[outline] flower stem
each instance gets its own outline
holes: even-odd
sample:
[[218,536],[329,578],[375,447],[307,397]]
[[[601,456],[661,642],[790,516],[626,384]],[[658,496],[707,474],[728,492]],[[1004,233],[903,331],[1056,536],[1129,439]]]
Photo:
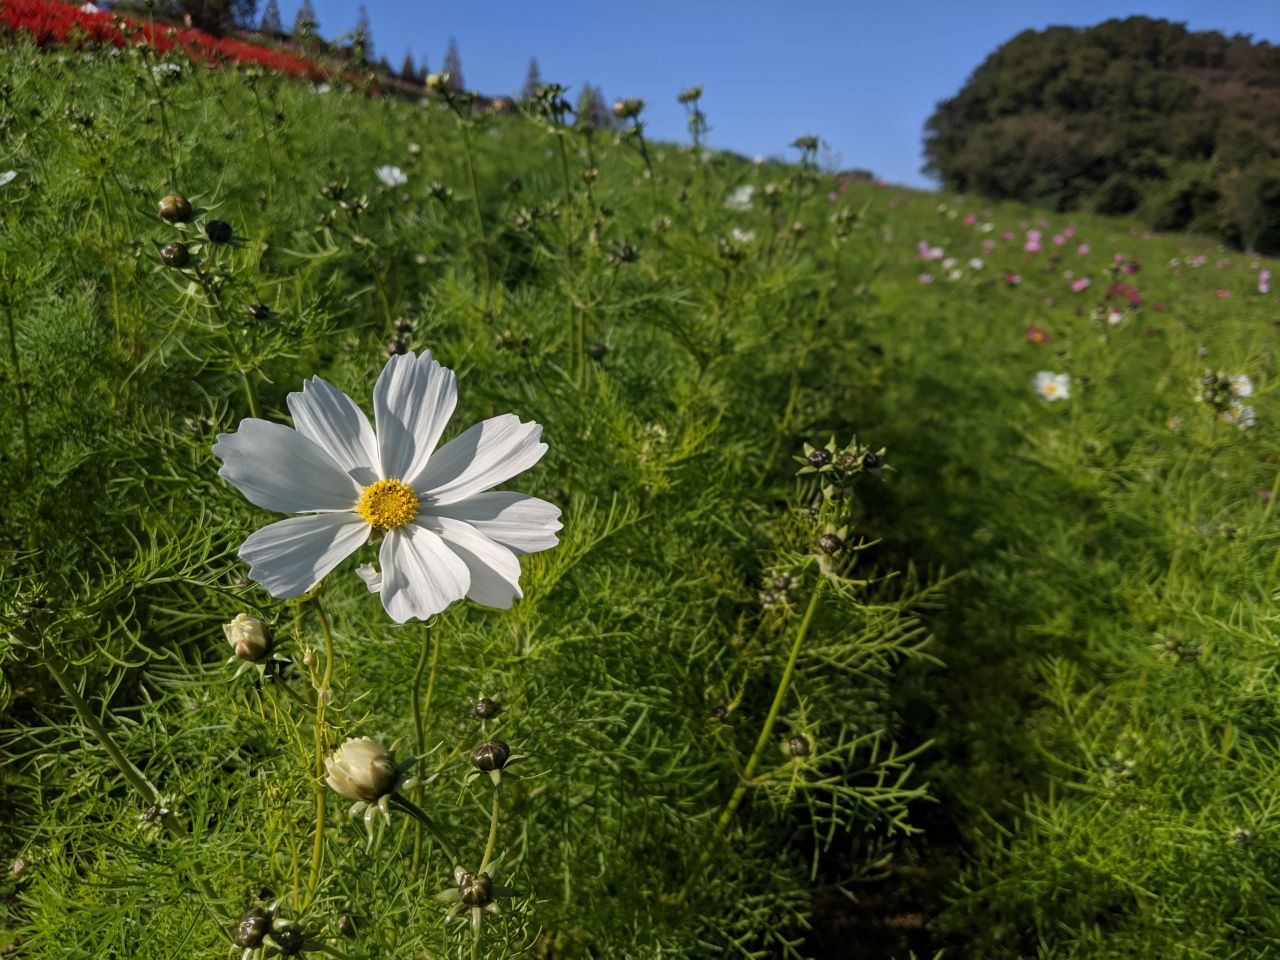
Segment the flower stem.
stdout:
[[696,880],[707,866],[719,842],[751,785],[752,778],[772,737],[773,731],[791,682],[799,654],[815,614],[825,578],[819,576],[802,621],[794,639],[782,676],[779,681],[770,709],[758,736],[756,744],[743,769],[736,787],[717,821],[710,839],[704,848],[697,867],[691,872],[678,900],[684,902]]
[[[161,799],[159,793],[142,772],[123,752],[75,686],[57,665],[47,662],[48,670],[81,721],[105,750],[123,776],[148,804],[158,803]],[[212,911],[213,904],[219,903],[220,899],[196,864],[188,863],[188,871],[205,899],[207,907]],[[179,840],[187,839],[188,834],[170,813],[159,818],[159,822],[172,838]]]
[[443,837],[434,821],[419,807],[407,798],[397,792],[391,795],[390,802],[411,815],[425,827],[427,831],[440,847],[446,858],[450,863],[455,865],[459,862],[452,848]]
[[500,788],[494,787],[491,806],[491,822],[485,850],[482,859],[478,872],[484,872],[489,865],[495,848],[500,806]]
[[316,699],[314,732],[316,753],[315,776],[313,787],[316,797],[316,822],[311,871],[309,876],[307,889],[308,901],[313,897],[318,884],[324,858],[324,834],[326,819],[327,795],[323,781],[325,770],[325,710],[331,695],[331,685],[334,661],[334,645],[329,623],[318,596],[311,599],[318,616],[325,644],[325,660],[323,676],[318,686]]
[[[429,624],[425,623],[419,660],[413,678],[412,696],[416,741],[416,756],[420,764],[426,752],[425,724],[430,711],[440,656],[440,643],[431,630]],[[422,842],[422,824],[417,822],[415,829],[414,849],[412,862],[415,871],[420,862]],[[422,679],[429,658],[430,662],[430,672],[424,699],[421,690]],[[417,790],[417,799],[421,801],[421,786]]]
[[[27,389],[22,370],[16,336],[12,305],[6,296],[4,306],[6,315],[11,362],[14,370],[13,378],[17,395],[17,405],[21,423],[26,472],[31,475],[34,461]],[[8,287],[8,279],[4,283]]]

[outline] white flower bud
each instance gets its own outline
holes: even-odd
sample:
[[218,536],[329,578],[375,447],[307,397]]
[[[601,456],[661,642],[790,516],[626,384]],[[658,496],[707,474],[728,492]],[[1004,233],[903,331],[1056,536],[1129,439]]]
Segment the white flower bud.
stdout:
[[374,802],[392,791],[395,785],[397,773],[393,756],[378,743],[370,738],[353,738],[343,743],[334,754],[324,760],[328,774],[326,781],[329,787],[342,796],[354,801]]
[[222,626],[227,639],[238,658],[253,662],[260,660],[269,650],[270,644],[266,626],[261,620],[249,614],[241,613],[228,623]]

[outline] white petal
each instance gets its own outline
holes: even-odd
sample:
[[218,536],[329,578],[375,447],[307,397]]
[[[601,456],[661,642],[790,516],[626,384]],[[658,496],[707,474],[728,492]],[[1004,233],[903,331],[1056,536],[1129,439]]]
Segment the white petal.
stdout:
[[399,479],[412,486],[430,457],[456,405],[456,380],[453,371],[442,366],[426,351],[416,357],[412,352],[390,357],[374,389],[374,404],[382,479]]
[[412,618],[426,619],[465,596],[470,586],[470,576],[466,565],[436,534],[412,522],[388,531],[379,553],[383,574],[381,595],[384,607],[393,620],[401,624]]
[[382,575],[372,564],[367,563],[359,565],[356,569],[356,574],[364,581],[370,592],[375,593],[380,593],[382,586]]
[[426,512],[467,522],[489,538],[509,548],[517,554],[531,553],[551,548],[558,543],[556,532],[562,529],[560,508],[546,501],[511,491],[492,491],[477,494],[463,501],[435,508],[426,507]]
[[355,513],[321,513],[282,520],[255,531],[240,548],[239,556],[251,565],[250,577],[261,584],[276,598],[296,597],[308,591],[335,567],[367,541],[371,527]]
[[318,444],[359,484],[368,485],[378,480],[379,455],[374,433],[364,412],[346,395],[317,376],[304,383],[302,391],[288,394],[287,401],[297,431]]
[[540,441],[542,426],[534,422],[523,423],[514,414],[505,414],[478,423],[448,443],[431,459],[422,475],[414,486],[430,505],[444,505],[457,503],[486,490],[533,466],[547,450],[547,445]]
[[284,425],[259,419],[244,419],[234,434],[219,434],[212,450],[224,462],[218,473],[233,484],[255,505],[278,512],[290,512],[351,510],[360,493],[360,488],[320,446],[297,431]]
[[462,560],[469,571],[471,583],[466,595],[470,599],[483,605],[505,609],[512,607],[515,596],[523,596],[519,586],[520,562],[509,549],[496,543],[467,522],[440,516],[424,516],[415,521],[437,533]]

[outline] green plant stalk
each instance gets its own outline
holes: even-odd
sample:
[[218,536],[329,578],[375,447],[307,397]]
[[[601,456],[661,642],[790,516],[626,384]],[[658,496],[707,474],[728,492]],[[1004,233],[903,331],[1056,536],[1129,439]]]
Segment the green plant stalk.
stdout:
[[421,823],[439,846],[449,862],[456,866],[459,862],[451,845],[445,840],[438,827],[429,815],[407,798],[398,793],[393,793],[389,801],[412,816]]
[[29,414],[29,402],[22,371],[12,307],[6,296],[4,304],[11,360],[14,370],[14,380],[18,403],[17,403],[21,424],[26,472],[30,476],[34,464],[32,439]]
[[495,848],[499,818],[500,802],[500,788],[495,786],[492,797],[490,826],[485,849],[478,872],[484,872],[489,865]]
[[325,848],[324,840],[327,806],[327,795],[324,784],[325,766],[325,711],[330,694],[334,660],[334,645],[328,620],[318,596],[311,598],[320,622],[325,645],[325,661],[324,672],[317,692],[315,710],[315,731],[316,765],[313,786],[316,796],[316,825],[311,868],[307,888],[308,902],[314,895],[323,865]]
[[488,262],[486,233],[480,201],[474,162],[474,151],[469,118],[465,118],[458,112],[459,124],[462,131],[465,149],[464,154],[466,169],[481,253],[480,267],[483,284],[483,297],[482,302],[483,312],[487,317],[490,307],[490,291],[491,281]]
[[772,703],[754,747],[740,776],[739,782],[717,821],[710,839],[704,848],[696,868],[691,873],[679,897],[679,902],[685,901],[695,880],[700,876],[712,857],[714,851],[751,785],[751,780],[771,740],[773,731],[794,674],[799,654],[815,614],[825,578],[819,577],[792,645],[782,676],[779,681]]
[[[412,696],[414,714],[416,755],[419,764],[426,752],[425,724],[430,711],[438,669],[441,645],[432,632],[428,624],[424,623],[424,631],[419,660],[413,677]],[[415,870],[420,865],[422,841],[422,823],[415,823],[414,849],[412,862]],[[428,649],[430,649],[430,670],[425,697],[421,693],[422,678],[428,659]],[[420,786],[416,789],[416,798],[421,802],[422,790]]]
[[[119,771],[148,804],[158,803],[161,795],[137,766],[128,759],[76,688],[56,665],[46,662],[49,672],[80,719],[106,751]],[[219,902],[219,898],[196,864],[188,862],[188,870],[209,907]],[[189,834],[171,816],[167,815],[159,820],[164,829],[176,840],[186,840]]]

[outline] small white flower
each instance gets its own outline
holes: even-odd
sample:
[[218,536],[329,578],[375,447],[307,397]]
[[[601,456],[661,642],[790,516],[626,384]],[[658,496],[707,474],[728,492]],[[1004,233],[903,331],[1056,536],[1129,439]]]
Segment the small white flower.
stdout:
[[1047,371],[1039,371],[1033,379],[1033,387],[1040,396],[1047,400],[1052,401],[1070,398],[1070,377],[1067,373],[1057,374]]
[[764,155],[756,154],[753,159],[753,165],[758,167],[763,165],[765,161]]
[[1227,410],[1223,412],[1223,417],[1227,422],[1236,424],[1242,430],[1253,427],[1256,423],[1256,412],[1254,406],[1243,404],[1237,400],[1233,400]]
[[1254,387],[1251,378],[1247,375],[1242,374],[1229,377],[1230,390],[1231,396],[1239,398],[1248,397],[1252,395],[1254,391]]
[[957,267],[959,261],[954,257],[947,257],[941,261],[941,267],[947,270],[951,270]]
[[979,257],[976,257],[969,259],[968,264],[971,269],[980,270],[984,268],[985,264],[984,260]]
[[954,282],[963,278],[963,271],[957,268],[958,269],[952,269],[948,274],[948,279]]
[[733,227],[730,232],[731,238],[736,242],[743,244],[748,244],[755,240],[757,233],[753,230],[744,230],[738,227]]
[[14,169],[0,174],[0,186],[5,186],[14,180],[17,176],[17,173]]
[[91,2],[86,2],[78,8],[80,12],[85,13],[92,14],[101,12],[101,8]]
[[350,800],[373,803],[391,792],[396,787],[397,769],[393,755],[374,740],[367,738],[353,738],[346,741],[329,757],[324,760],[327,773],[326,782],[331,789]]
[[1118,327],[1124,324],[1128,314],[1123,310],[1117,308],[1113,308],[1108,311],[1106,319],[1108,324],[1113,327]]
[[162,62],[152,66],[152,73],[153,77],[158,83],[181,75],[182,69],[180,65],[172,62]]
[[409,181],[406,175],[398,166],[392,165],[384,165],[377,168],[375,172],[378,179],[388,188],[396,188],[404,186]]
[[313,92],[320,94],[324,94],[330,92],[331,88],[330,84],[322,82],[313,87]]
[[728,210],[743,212],[751,210],[755,187],[750,184],[745,184],[736,188],[726,199],[724,205]]
[[381,572],[375,587],[389,616],[397,622],[427,618],[465,596],[483,605],[508,609],[521,593],[519,556],[556,545],[560,508],[539,499],[493,488],[536,464],[546,451],[541,425],[506,414],[482,421],[436,450],[457,400],[455,375],[425,352],[390,357],[373,390],[376,432],[355,402],[326,382],[314,377],[286,399],[295,427],[258,419],[244,419],[235,433],[218,435],[213,451],[224,463],[218,472],[259,508],[302,515],[275,522],[251,534],[238,553],[250,566],[250,576],[277,598],[300,597],[378,533]]

